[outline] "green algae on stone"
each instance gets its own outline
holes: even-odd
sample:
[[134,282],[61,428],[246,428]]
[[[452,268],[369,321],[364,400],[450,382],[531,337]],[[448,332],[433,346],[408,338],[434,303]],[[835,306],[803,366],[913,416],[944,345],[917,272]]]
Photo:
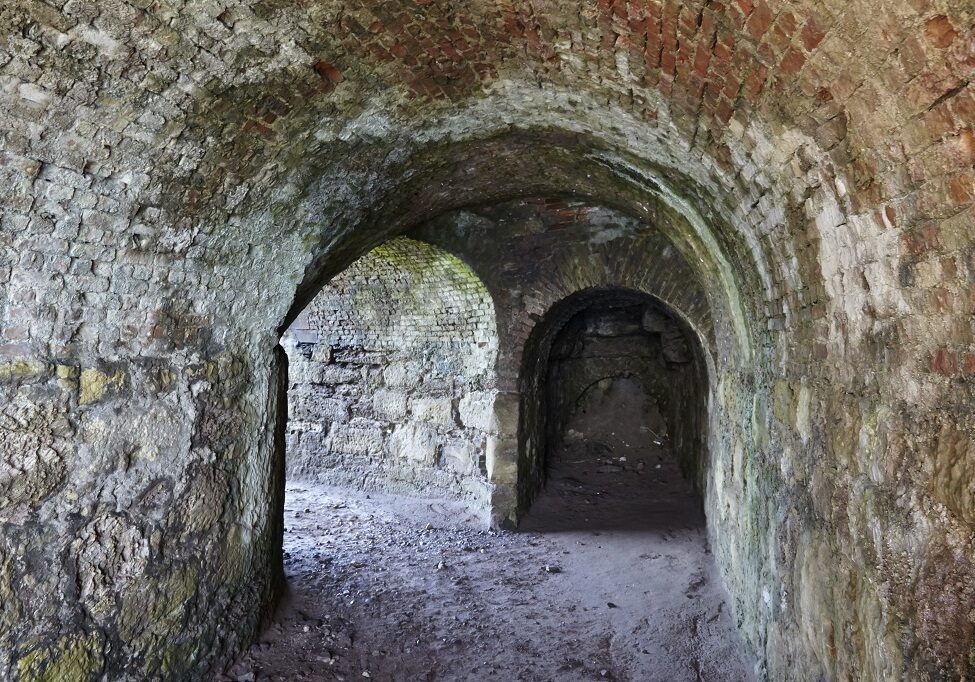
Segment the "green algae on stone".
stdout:
[[177,679],[185,675],[188,669],[191,668],[194,661],[194,655],[198,646],[197,642],[191,639],[172,646],[165,649],[162,654],[159,666],[164,679]]
[[751,427],[753,442],[756,448],[762,450],[768,446],[770,437],[769,426],[768,404],[766,398],[760,394],[756,393],[753,399],[751,422]]
[[38,378],[45,374],[49,369],[49,365],[43,362],[37,361],[20,360],[0,364],[0,382],[18,381],[26,379]]
[[100,633],[92,633],[84,637],[68,636],[52,647],[37,649],[23,656],[17,664],[20,682],[87,682],[98,678],[104,666],[103,637]]
[[55,374],[62,389],[68,392],[73,392],[79,390],[80,368],[73,365],[58,364],[55,369]]
[[110,389],[118,390],[124,385],[125,374],[119,371],[110,376],[95,368],[87,368],[81,371],[80,384],[79,405],[87,405],[101,400]]
[[138,644],[152,645],[157,637],[176,637],[187,605],[198,589],[198,577],[196,568],[189,568],[174,572],[160,579],[146,578],[141,584],[122,594],[122,605],[119,620],[119,633],[122,639],[142,650],[146,648]]
[[791,424],[793,422],[795,410],[795,398],[792,383],[785,379],[781,379],[775,382],[773,389],[773,396],[772,405],[774,414],[779,421],[784,424]]
[[239,524],[233,524],[223,538],[220,545],[221,550],[219,554],[221,558],[221,582],[225,584],[238,584],[245,576],[248,563],[245,556],[247,549],[242,543],[242,532]]
[[[133,587],[122,594],[118,632],[127,648],[144,653],[142,667],[145,679],[181,679],[180,674],[187,672],[179,662],[184,660],[180,652],[187,646],[185,642],[179,643],[185,634],[186,614],[199,588],[198,569],[186,568],[159,578],[146,577],[140,585]],[[167,669],[161,678],[158,673]]]

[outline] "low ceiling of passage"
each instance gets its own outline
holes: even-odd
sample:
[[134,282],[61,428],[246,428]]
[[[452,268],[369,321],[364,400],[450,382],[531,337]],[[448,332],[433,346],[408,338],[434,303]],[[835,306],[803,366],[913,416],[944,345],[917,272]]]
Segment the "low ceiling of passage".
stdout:
[[407,232],[449,211],[470,206],[500,203],[517,198],[551,195],[571,196],[620,211],[665,234],[704,286],[710,306],[725,328],[718,333],[727,348],[748,356],[753,343],[746,320],[751,313],[743,292],[759,292],[760,284],[752,255],[740,236],[703,197],[693,181],[638,160],[630,154],[606,147],[593,137],[561,130],[516,131],[485,139],[435,146],[419,151],[402,162],[395,189],[377,192],[355,224],[349,223],[337,234],[331,225],[318,246],[296,294],[295,302],[284,323],[288,324],[327,282],[370,248],[396,234]]

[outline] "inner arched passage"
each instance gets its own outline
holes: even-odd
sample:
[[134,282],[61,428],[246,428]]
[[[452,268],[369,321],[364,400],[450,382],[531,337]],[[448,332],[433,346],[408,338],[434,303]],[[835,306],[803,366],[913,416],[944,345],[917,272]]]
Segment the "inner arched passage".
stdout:
[[[697,494],[702,490],[707,462],[707,370],[704,352],[691,327],[670,307],[648,294],[620,288],[595,288],[578,292],[555,304],[535,327],[525,347],[521,383],[521,409],[518,499],[521,512],[526,512],[558,464],[588,461],[594,471],[637,471],[660,467],[657,461],[646,461],[649,456],[675,458],[674,466]],[[651,494],[637,485],[634,490]]]
[[[484,467],[492,520],[506,526],[520,521],[537,487],[523,468],[523,444],[532,418],[523,401],[529,336],[546,325],[546,311],[562,310],[564,323],[575,314],[558,303],[573,300],[577,313],[586,307],[583,296],[607,291],[654,297],[686,330],[701,341],[698,369],[718,368],[733,398],[752,362],[753,328],[742,317],[755,302],[738,294],[753,278],[736,276],[750,265],[746,258],[731,260],[704,218],[672,196],[667,188],[635,168],[594,151],[579,158],[549,136],[529,139],[516,135],[483,140],[456,150],[429,168],[406,177],[394,197],[379,195],[368,213],[344,218],[358,225],[354,235],[336,226],[328,260],[313,258],[297,291],[296,306],[370,246],[391,234],[402,233],[456,255],[482,281],[494,300],[499,340],[495,392],[483,415],[492,430],[485,442]],[[704,429],[693,431],[699,442],[685,469],[699,489],[725,491],[734,500],[740,472],[726,478],[721,462],[728,458],[727,443],[743,442],[747,436],[740,432],[751,404],[725,400],[708,413],[708,451],[715,459],[715,480],[701,481]],[[754,615],[740,605],[751,602],[748,584],[743,590],[733,563],[728,582],[735,602],[732,608],[747,620]],[[725,512],[709,500],[709,533],[723,533]],[[743,539],[732,531],[715,543],[716,553],[740,547]],[[420,168],[428,159],[420,154],[411,162]]]
[[[338,214],[326,199],[337,191],[326,172],[308,192],[307,215],[318,215],[312,249],[285,324],[338,273],[370,249],[399,233],[439,246],[467,263],[495,298],[499,338],[496,393],[485,415],[495,433],[485,442],[484,463],[493,520],[502,524],[516,523],[527,504],[519,500],[530,479],[519,472],[523,437],[521,381],[525,343],[545,311],[576,291],[620,288],[652,294],[674,308],[707,350],[700,363],[722,375],[713,382],[726,388],[712,396],[708,450],[715,461],[703,486],[717,554],[748,637],[761,630],[763,615],[748,607],[757,583],[746,556],[763,554],[764,537],[739,535],[729,524],[737,511],[725,499],[761,516],[764,497],[753,499],[737,494],[744,478],[755,474],[725,465],[732,453],[745,448],[748,461],[760,461],[743,427],[749,423],[752,402],[738,399],[753,380],[752,372],[765,361],[750,317],[760,309],[765,268],[759,250],[729,227],[718,205],[707,202],[694,183],[583,134],[547,130],[482,137],[383,157],[395,165],[356,195],[373,198],[368,206],[349,204]],[[511,203],[521,204],[530,215],[514,220],[507,214]],[[383,183],[391,177],[401,178],[394,190]],[[343,183],[361,180],[354,172],[343,176]]]
[[[309,671],[322,659],[319,629],[327,627],[326,647],[341,633],[355,632],[356,645],[332,655],[329,665],[353,677],[361,671],[385,679],[408,679],[434,662],[443,679],[467,679],[489,660],[494,671],[516,671],[525,657],[567,679],[636,678],[652,671],[663,679],[686,679],[696,671],[710,679],[747,680],[750,666],[737,634],[717,567],[709,554],[697,484],[704,458],[703,406],[705,354],[695,337],[712,329],[703,287],[661,231],[619,212],[574,198],[549,196],[469,208],[443,215],[419,231],[381,244],[325,285],[284,337],[290,363],[285,562],[291,594],[268,633],[272,645],[255,648],[232,671],[235,675],[253,664],[289,676]],[[521,520],[525,530],[536,517],[508,509],[498,491],[530,480],[524,470],[508,480],[505,442],[526,432],[508,409],[512,389],[526,401],[520,412],[528,421],[541,404],[537,423],[550,425],[554,444],[582,407],[609,402],[624,411],[646,412],[643,454],[654,456],[637,471],[635,455],[627,465],[632,483],[644,473],[658,488],[634,491],[653,507],[633,534],[606,534],[606,551],[572,534],[491,533],[493,545],[461,526],[465,511],[453,506],[464,493],[481,492],[496,521]],[[522,356],[529,365],[544,354],[547,371],[536,394],[508,378],[530,376],[513,361]],[[437,643],[470,635],[466,619],[476,612],[478,643],[447,654]],[[499,566],[537,567],[543,575],[494,583]],[[553,301],[524,345],[521,335],[541,301]],[[688,319],[647,290],[666,292],[694,314]],[[674,507],[654,506],[663,485]],[[689,641],[687,622],[709,624]],[[390,490],[414,494],[388,505]],[[518,643],[512,646],[511,622],[519,622]],[[625,616],[615,614],[616,602],[628,604]],[[681,545],[679,558],[668,550],[670,541]],[[481,238],[486,230],[495,238],[491,247]]]
[[498,342],[493,299],[481,280],[460,259],[433,245],[402,237],[390,240],[364,255],[325,286],[291,326],[282,341],[289,356],[289,419],[287,437],[286,469],[289,482],[313,482],[354,488],[465,498],[486,509],[489,500],[485,464]]

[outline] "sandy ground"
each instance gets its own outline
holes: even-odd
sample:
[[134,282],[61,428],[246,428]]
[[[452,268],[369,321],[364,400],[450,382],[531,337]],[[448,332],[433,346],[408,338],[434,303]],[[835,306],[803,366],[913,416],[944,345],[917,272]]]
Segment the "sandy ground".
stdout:
[[628,421],[599,409],[581,415],[569,426],[567,441],[551,461],[548,486],[516,533],[485,530],[475,512],[459,503],[363,493],[299,483],[289,485],[286,506],[285,563],[290,592],[258,642],[219,680],[520,680],[739,681],[752,679],[753,662],[744,654],[707,543],[700,503],[679,474],[665,440],[642,419]]

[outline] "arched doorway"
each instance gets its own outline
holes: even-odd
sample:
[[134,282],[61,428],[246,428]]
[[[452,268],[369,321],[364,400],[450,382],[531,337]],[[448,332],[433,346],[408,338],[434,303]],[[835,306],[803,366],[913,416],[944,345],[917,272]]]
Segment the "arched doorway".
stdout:
[[728,609],[729,598],[710,549],[702,492],[707,461],[707,416],[708,384],[705,352],[692,328],[673,309],[649,294],[621,288],[600,288],[580,291],[558,302],[538,321],[526,345],[522,378],[519,532],[551,542],[559,551],[555,570],[564,574],[563,589],[575,599],[582,618],[598,613],[609,620],[613,634],[608,646],[614,658],[628,660],[628,665],[653,679],[751,679],[751,664],[731,643],[734,624]]
[[287,479],[369,490],[434,493],[465,498],[486,512],[491,497],[483,462],[489,427],[483,414],[493,401],[497,338],[493,300],[483,283],[467,265],[441,248],[401,236],[374,249],[332,280],[312,301],[282,340],[289,355],[289,421],[286,459]]
[[645,470],[663,470],[665,466],[686,482],[689,496],[701,493],[706,460],[707,372],[704,352],[692,329],[672,309],[652,296],[631,290],[607,288],[581,291],[554,305],[536,326],[525,347],[521,385],[521,421],[519,469],[519,508],[523,514],[531,507],[556,465],[570,479],[594,466],[594,471],[643,474]]

